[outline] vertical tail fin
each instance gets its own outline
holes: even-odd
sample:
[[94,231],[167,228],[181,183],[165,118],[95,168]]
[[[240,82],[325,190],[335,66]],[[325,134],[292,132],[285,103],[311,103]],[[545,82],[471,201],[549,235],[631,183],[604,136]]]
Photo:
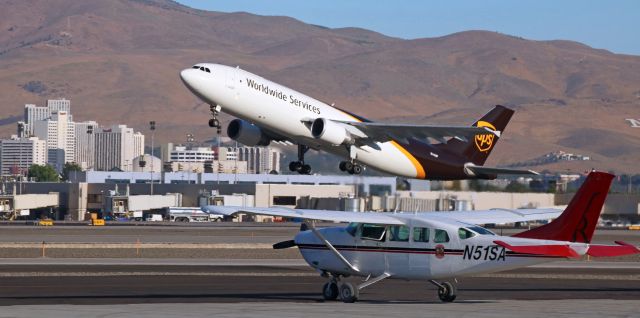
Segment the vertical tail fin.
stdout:
[[610,174],[601,172],[591,172],[585,181],[562,214],[558,218],[547,224],[512,236],[516,237],[576,242],[585,243],[590,243],[594,232],[605,200],[614,176]]
[[[474,140],[468,142],[464,142],[456,139],[449,140],[442,148],[461,156],[467,161],[479,166],[483,165],[497,142],[499,137],[490,133],[485,134],[480,134],[475,136]],[[485,127],[502,133],[506,127],[514,112],[513,110],[497,104],[493,109],[472,125],[475,127]]]

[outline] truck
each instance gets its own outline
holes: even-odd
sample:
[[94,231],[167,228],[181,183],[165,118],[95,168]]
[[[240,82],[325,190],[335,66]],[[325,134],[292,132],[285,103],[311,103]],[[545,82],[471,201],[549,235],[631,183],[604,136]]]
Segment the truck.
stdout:
[[170,221],[175,222],[218,222],[223,220],[223,215],[216,214],[212,214],[204,212],[198,207],[170,207],[167,214]]

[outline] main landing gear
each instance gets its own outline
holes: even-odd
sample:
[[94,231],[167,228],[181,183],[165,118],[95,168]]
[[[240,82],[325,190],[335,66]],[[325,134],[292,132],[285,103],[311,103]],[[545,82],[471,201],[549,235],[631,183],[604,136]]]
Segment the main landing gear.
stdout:
[[294,172],[295,171],[296,171],[300,174],[308,175],[311,174],[311,166],[307,164],[304,163],[304,157],[305,153],[309,150],[309,147],[304,145],[298,145],[298,161],[294,161],[290,162],[289,167],[290,171]]
[[440,283],[434,280],[430,280],[431,283],[438,287],[438,296],[442,302],[453,302],[456,298],[456,292],[457,292],[455,287],[452,283],[448,282],[440,282]]
[[218,118],[218,115],[221,109],[222,108],[218,105],[210,105],[210,110],[212,118],[210,119],[209,120],[208,125],[209,123],[209,127],[216,128],[217,132],[217,134],[221,134],[221,127],[222,127]]
[[339,165],[339,169],[344,172],[345,171],[349,173],[349,174],[353,174],[357,175],[362,173],[363,169],[363,167],[359,164],[353,161],[341,161]]

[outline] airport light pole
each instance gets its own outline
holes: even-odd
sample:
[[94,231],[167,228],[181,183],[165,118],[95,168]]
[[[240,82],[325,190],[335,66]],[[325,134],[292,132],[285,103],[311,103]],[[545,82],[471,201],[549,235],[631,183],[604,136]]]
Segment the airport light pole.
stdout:
[[[187,133],[186,138],[187,136],[187,142],[189,147],[188,151],[192,151],[193,146],[193,142],[195,141],[194,135],[191,133]],[[188,183],[191,184],[191,177],[192,165],[193,161],[191,161],[189,162],[188,173]]]
[[156,126],[156,122],[155,121],[151,121],[149,122],[151,133],[151,164],[150,168],[151,172],[151,177],[150,194],[153,195],[154,179],[154,139]]

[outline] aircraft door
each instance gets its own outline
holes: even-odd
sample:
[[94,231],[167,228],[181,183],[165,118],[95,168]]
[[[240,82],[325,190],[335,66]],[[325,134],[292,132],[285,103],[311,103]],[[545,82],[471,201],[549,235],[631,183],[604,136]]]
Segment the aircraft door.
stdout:
[[383,225],[369,224],[360,224],[358,228],[356,238],[356,246],[357,252],[353,254],[353,265],[367,272],[371,272],[377,274],[382,274],[386,269],[386,259],[383,254],[387,232],[387,227]]
[[410,228],[406,225],[389,225],[388,230],[387,239],[385,243],[385,263],[387,272],[393,274],[397,274],[401,273],[406,276],[408,269],[410,250],[409,252],[410,245],[409,241],[410,237]]
[[420,225],[416,225],[412,227],[411,234],[411,246],[414,251],[413,253],[409,254],[409,269],[412,274],[413,275],[418,277],[430,275],[430,268],[429,264],[431,255],[426,253],[434,246],[429,242],[433,239],[429,237],[431,236],[433,231],[426,226]]

